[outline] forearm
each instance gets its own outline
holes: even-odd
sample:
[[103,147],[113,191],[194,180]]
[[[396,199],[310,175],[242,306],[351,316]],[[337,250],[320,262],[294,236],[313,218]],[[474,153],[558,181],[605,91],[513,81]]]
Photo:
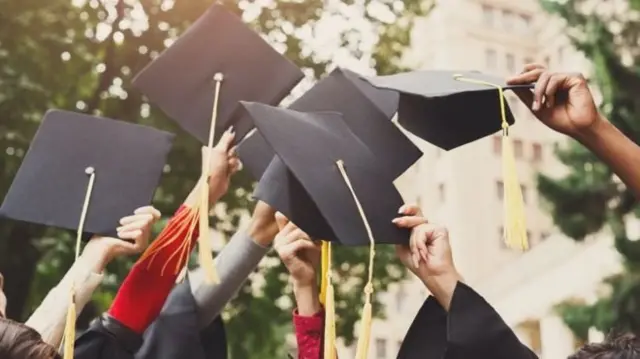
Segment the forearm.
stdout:
[[58,285],[51,290],[40,305],[28,319],[26,325],[37,331],[42,337],[43,341],[56,348],[60,346],[62,339],[69,303],[68,294],[73,284],[75,291],[76,312],[78,316],[91,298],[93,293],[103,280],[102,267],[99,263],[102,263],[102,256],[97,257],[88,253],[84,253],[79,259],[69,270]]
[[309,317],[314,315],[322,310],[319,300],[319,294],[317,286],[315,283],[308,285],[301,284],[294,281],[293,286],[293,290],[296,303],[299,315],[305,317]]
[[218,284],[211,285],[206,283],[203,270],[199,268],[190,273],[191,288],[199,313],[199,324],[203,328],[210,324],[221,311],[229,300],[236,294],[270,248],[256,243],[249,235],[247,231],[242,231],[235,234],[231,240],[215,259],[215,264],[220,280]]
[[604,117],[589,130],[574,137],[589,149],[612,169],[615,174],[619,177],[634,194],[640,200],[640,147],[627,137]]

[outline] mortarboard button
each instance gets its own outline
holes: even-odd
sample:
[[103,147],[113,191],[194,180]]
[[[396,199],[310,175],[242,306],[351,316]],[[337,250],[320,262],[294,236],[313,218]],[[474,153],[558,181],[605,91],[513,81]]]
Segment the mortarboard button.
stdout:
[[[368,245],[370,241],[358,208],[337,164],[339,160],[343,161],[348,177],[368,219],[376,243],[407,243],[409,234],[407,230],[400,229],[391,222],[397,215],[397,210],[404,203],[388,174],[382,173],[372,152],[353,133],[344,121],[341,114],[334,112],[324,112],[306,113],[259,104],[242,102],[244,106],[265,139],[317,206],[319,212],[335,234],[335,238],[320,238],[328,240],[337,241],[346,245]],[[308,210],[307,204],[296,203],[298,197],[292,192],[289,196],[289,206],[297,211]],[[271,201],[273,193],[265,191],[260,199],[275,206]],[[304,226],[294,222],[302,229],[308,231]],[[282,208],[275,207],[279,212]]]
[[[47,112],[16,175],[0,209],[0,215],[11,219],[78,231],[83,226],[83,232],[90,234],[115,235],[119,220],[123,217],[131,214],[136,209],[149,204],[160,179],[173,138],[172,134],[144,126],[67,111],[53,110]],[[85,221],[80,221],[85,201],[87,201]],[[92,189],[88,190],[93,179]]]
[[[239,18],[220,5],[213,5],[171,46],[142,70],[132,83],[155,104],[184,129],[205,144],[215,143],[224,131],[233,125],[236,132],[236,140],[240,140],[252,129],[252,122],[236,111],[240,100],[252,101],[275,105],[279,103],[304,76],[300,69],[280,54]],[[215,139],[208,141],[212,122],[215,123]],[[218,91],[219,96],[216,116],[214,113],[214,99]]]
[[[532,87],[519,85],[515,86],[507,85],[503,79],[473,71],[415,71],[386,76],[367,78],[370,83],[378,88],[398,91],[400,95],[398,114],[398,121],[405,129],[428,142],[446,150],[453,149],[492,134],[502,129],[500,100],[498,88],[492,84],[508,89]],[[513,125],[515,120],[507,104],[505,111],[507,123]]]

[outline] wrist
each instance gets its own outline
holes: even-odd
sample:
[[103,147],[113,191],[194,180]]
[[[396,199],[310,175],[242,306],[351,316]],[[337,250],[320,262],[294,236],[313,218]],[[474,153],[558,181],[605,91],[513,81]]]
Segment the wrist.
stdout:
[[269,213],[254,214],[250,221],[248,229],[248,234],[254,241],[257,244],[264,247],[269,247],[273,241],[278,232],[278,227],[275,221],[275,211],[271,210]]
[[313,316],[321,310],[321,306],[319,300],[319,292],[316,284],[312,282],[303,282],[295,280],[293,282],[293,289],[299,316]]
[[420,279],[431,293],[444,309],[448,311],[450,307],[454,292],[458,283],[464,280],[454,267],[437,275],[428,276]]
[[611,125],[609,121],[602,115],[598,113],[597,118],[593,121],[591,125],[586,128],[578,130],[575,133],[571,134],[571,137],[583,144],[586,148],[592,149],[598,146],[599,143],[602,143],[604,137]]

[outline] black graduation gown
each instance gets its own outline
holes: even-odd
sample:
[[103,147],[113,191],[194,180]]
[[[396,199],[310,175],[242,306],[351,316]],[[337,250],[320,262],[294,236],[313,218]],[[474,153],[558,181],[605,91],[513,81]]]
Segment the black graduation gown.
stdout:
[[537,359],[536,355],[522,343],[489,303],[471,288],[464,284],[459,282],[456,287],[448,314],[431,296],[426,300],[413,322],[402,344],[397,359]]
[[197,308],[187,279],[172,291],[160,315],[148,329],[143,336],[138,335],[107,315],[104,315],[93,323],[76,341],[74,359],[227,359],[226,335],[222,319],[218,316],[205,330],[199,330],[197,318]]

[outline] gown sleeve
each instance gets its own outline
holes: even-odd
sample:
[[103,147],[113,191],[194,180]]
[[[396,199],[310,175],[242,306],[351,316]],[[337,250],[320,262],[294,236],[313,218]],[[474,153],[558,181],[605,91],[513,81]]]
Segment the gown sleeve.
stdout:
[[495,310],[485,299],[468,286],[462,283],[457,284],[448,314],[447,337],[448,344],[445,359],[458,359],[476,357],[499,359],[537,359],[537,357],[530,349],[520,342],[516,335]]
[[470,358],[505,359],[537,359],[536,355],[522,343],[491,305],[472,289],[460,281],[456,286],[449,311],[445,311],[433,297],[429,297],[425,302],[414,320],[401,346],[398,359],[466,359]]
[[104,314],[103,316],[93,322],[89,328],[76,339],[75,344],[74,359],[133,359],[135,354],[142,345],[142,336],[134,331],[123,325],[108,314]]
[[298,359],[321,359],[323,350],[324,320],[325,313],[324,309],[320,311],[312,316],[300,316],[296,308],[293,313],[293,321],[298,349]]

